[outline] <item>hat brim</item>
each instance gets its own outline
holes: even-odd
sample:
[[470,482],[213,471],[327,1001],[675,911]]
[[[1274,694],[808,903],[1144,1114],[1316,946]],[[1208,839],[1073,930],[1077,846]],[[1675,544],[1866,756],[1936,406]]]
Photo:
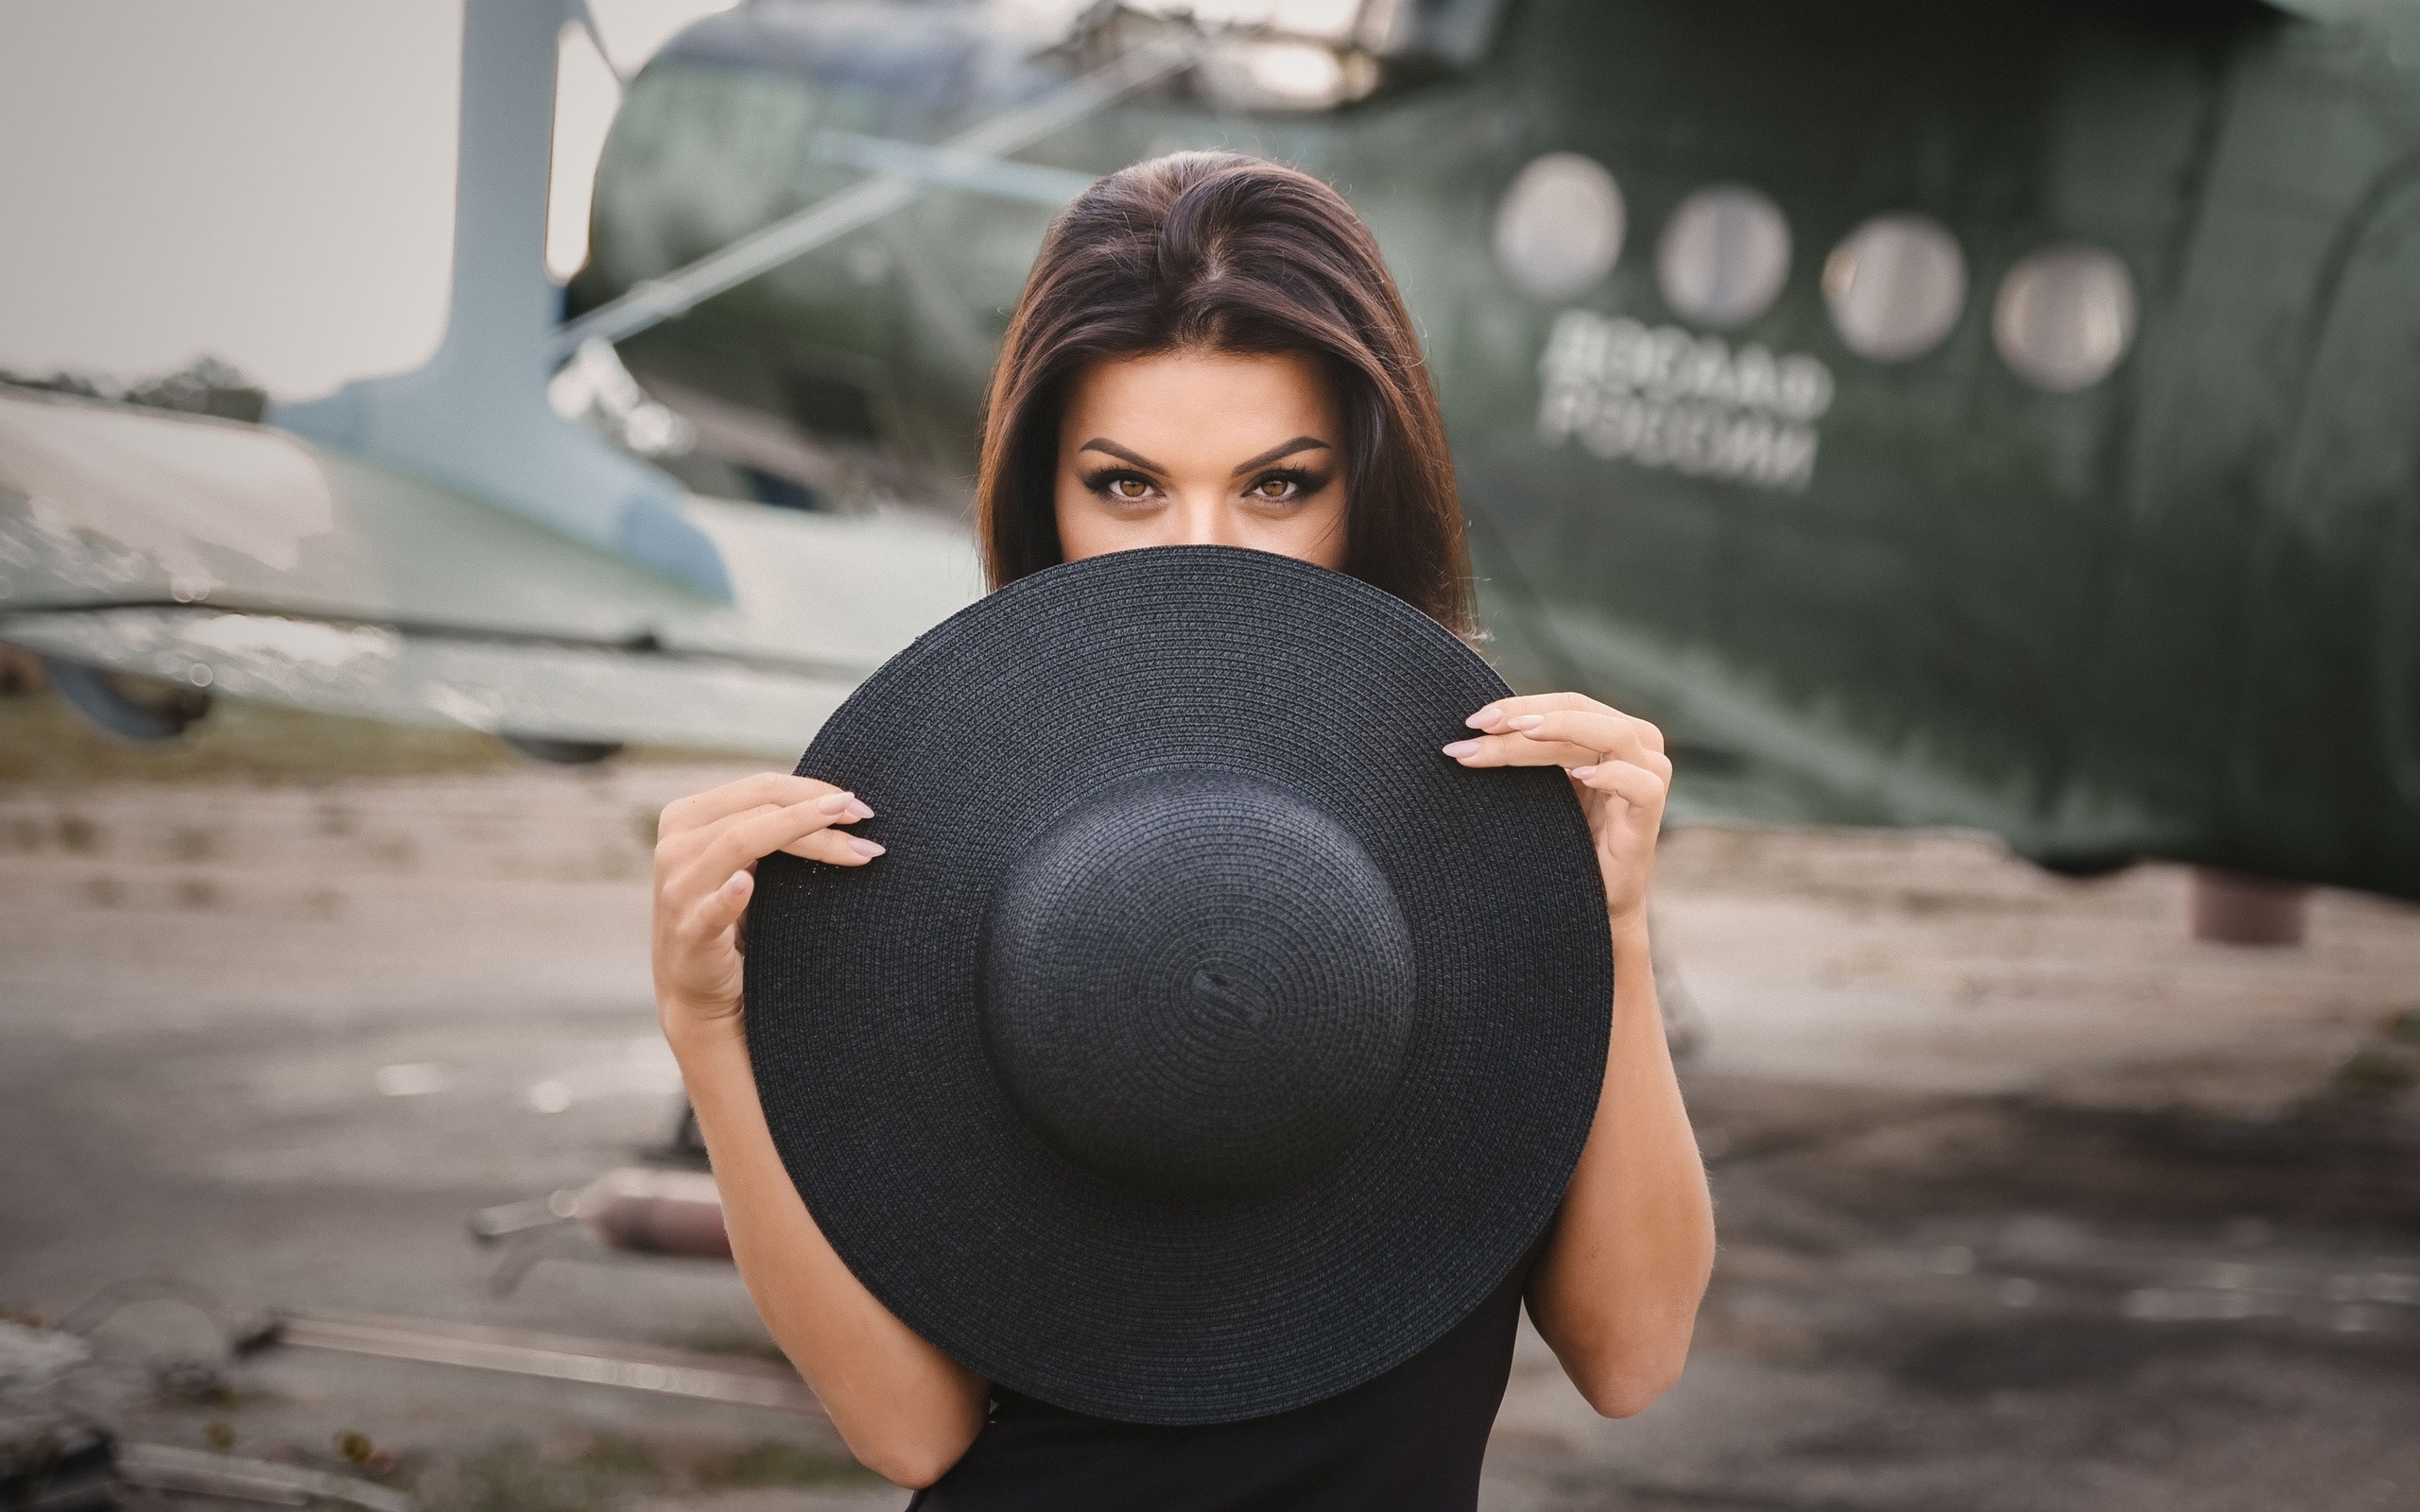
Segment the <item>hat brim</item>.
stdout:
[[[1092,558],[1009,584],[935,628],[879,670],[825,723],[797,770],[856,791],[877,814],[854,829],[890,849],[863,868],[766,857],[750,915],[744,1021],[771,1136],[810,1212],[851,1271],[908,1327],[991,1381],[1072,1410],[1130,1422],[1192,1425],[1257,1417],[1319,1400],[1373,1378],[1443,1335],[1495,1289],[1552,1216],[1592,1122],[1604,1068],[1614,973],[1603,897],[1583,816],[1559,769],[1467,770],[1438,752],[1470,713],[1509,691],[1480,659],[1417,610],[1352,577],[1271,554],[1219,547],[1167,547]],[[1197,1202],[1153,1197],[1102,1179],[1060,1156],[1023,1121],[994,1078],[979,1021],[981,930],[994,884],[1027,845],[1087,796],[1147,772],[1196,768],[1242,773],[1299,792],[1352,833],[1392,886],[1412,939],[1417,1000],[1399,1082],[1377,1118],[1342,1156],[1290,1191]]]

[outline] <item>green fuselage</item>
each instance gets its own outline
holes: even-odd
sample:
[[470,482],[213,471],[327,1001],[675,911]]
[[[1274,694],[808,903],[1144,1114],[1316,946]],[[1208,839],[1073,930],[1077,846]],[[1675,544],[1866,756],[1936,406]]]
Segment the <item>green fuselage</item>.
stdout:
[[[1421,325],[1451,431],[1495,648],[1517,684],[1573,683],[1660,720],[1680,750],[1683,812],[1823,821],[1980,826],[2049,865],[2085,870],[2153,854],[2420,898],[2420,90],[2379,38],[2240,6],[1539,0],[1510,5],[1483,62],[1394,81],[1359,104],[1306,114],[1224,112],[1178,89],[1135,96],[1020,156],[1092,175],[1175,147],[1227,146],[1294,163],[1338,184],[1374,229]],[[608,147],[580,303],[595,304],[856,180],[811,152],[821,130],[933,142],[1063,77],[1065,65],[1013,60],[969,10],[792,5],[700,28],[637,79]],[[935,480],[963,486],[988,364],[1050,213],[1046,207],[944,190],[626,344],[634,370],[761,408],[830,441],[874,444]],[[2114,254],[2130,276],[2138,323],[2114,370],[2064,393],[2019,376],[1994,335],[1996,295],[2020,259],[2070,240]],[[1966,282],[1952,327],[1918,357],[1876,361],[1844,345],[1823,289],[1826,253],[1873,215],[1925,215],[1955,236]],[[1760,314],[1722,331],[1677,313],[1657,275],[1658,239],[1685,198],[1717,183],[1753,186],[1783,213],[1792,251],[1781,291]],[[1583,154],[1617,182],[1626,231],[1609,273],[1559,299],[1517,287],[1495,241],[1499,204],[1521,169],[1547,152]],[[1563,339],[1613,343],[1646,364],[1575,367],[1548,350]]]

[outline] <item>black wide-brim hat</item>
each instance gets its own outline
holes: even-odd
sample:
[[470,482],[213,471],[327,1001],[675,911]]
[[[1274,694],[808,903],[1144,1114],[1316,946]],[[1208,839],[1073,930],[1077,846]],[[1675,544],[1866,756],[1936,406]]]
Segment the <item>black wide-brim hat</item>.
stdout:
[[821,729],[797,770],[856,792],[877,814],[854,829],[890,848],[862,868],[767,857],[749,916],[745,1024],[769,1127],[809,1211],[851,1271],[910,1329],[993,1382],[1069,1409],[1125,1421],[1186,1425],[1246,1418],[1313,1402],[1369,1380],[1438,1340],[1499,1285],[1552,1216],[1589,1129],[1605,1064],[1613,973],[1604,900],[1582,815],[1559,768],[1467,770],[1439,752],[1470,713],[1509,691],[1481,660],[1419,610],[1347,576],[1265,552],[1171,546],[1091,558],[1011,583],[930,631],[872,676]]

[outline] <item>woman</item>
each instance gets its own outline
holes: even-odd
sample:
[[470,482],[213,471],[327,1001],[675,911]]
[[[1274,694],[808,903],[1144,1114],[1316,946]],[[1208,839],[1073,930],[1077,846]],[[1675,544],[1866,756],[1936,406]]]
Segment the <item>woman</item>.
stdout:
[[[1504,698],[1474,712],[1443,754],[1470,767],[1560,765],[1583,802],[1603,880],[1618,980],[1600,1107],[1554,1224],[1498,1297],[1421,1355],[1337,1399],[1268,1418],[1201,1428],[1140,1428],[1083,1417],[993,1387],[903,1326],[843,1265],[804,1208],[768,1135],[740,1026],[742,960],[736,935],[758,859],[778,850],[838,866],[877,865],[883,848],[846,830],[873,812],[855,796],[809,779],[763,774],[677,801],[664,812],[657,852],[653,944],[659,1007],[713,1159],[737,1264],[770,1332],[813,1387],[855,1454],[929,1507],[1472,1507],[1486,1435],[1503,1391],[1521,1302],[1580,1391],[1600,1414],[1627,1417],[1656,1400],[1679,1375],[1713,1253],[1710,1198],[1662,1035],[1650,960],[1645,900],[1670,767],[1652,725],[1571,693]],[[1367,231],[1335,192],[1305,175],[1233,154],[1176,154],[1103,179],[1058,217],[1029,276],[993,381],[978,490],[979,529],[994,586],[1060,562],[1150,545],[1215,543],[1279,553],[1357,576],[1469,634],[1469,576],[1442,423],[1408,314]]]

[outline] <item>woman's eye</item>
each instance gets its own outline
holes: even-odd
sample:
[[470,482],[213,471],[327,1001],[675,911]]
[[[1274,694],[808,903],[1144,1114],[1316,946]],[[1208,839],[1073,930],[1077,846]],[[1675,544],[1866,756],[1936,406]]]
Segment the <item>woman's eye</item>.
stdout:
[[1279,476],[1265,477],[1254,484],[1252,491],[1254,496],[1270,501],[1280,501],[1291,498],[1297,490],[1298,485],[1294,479]]
[[1141,478],[1126,477],[1114,480],[1111,485],[1112,492],[1119,499],[1129,501],[1138,501],[1148,497],[1150,486]]

